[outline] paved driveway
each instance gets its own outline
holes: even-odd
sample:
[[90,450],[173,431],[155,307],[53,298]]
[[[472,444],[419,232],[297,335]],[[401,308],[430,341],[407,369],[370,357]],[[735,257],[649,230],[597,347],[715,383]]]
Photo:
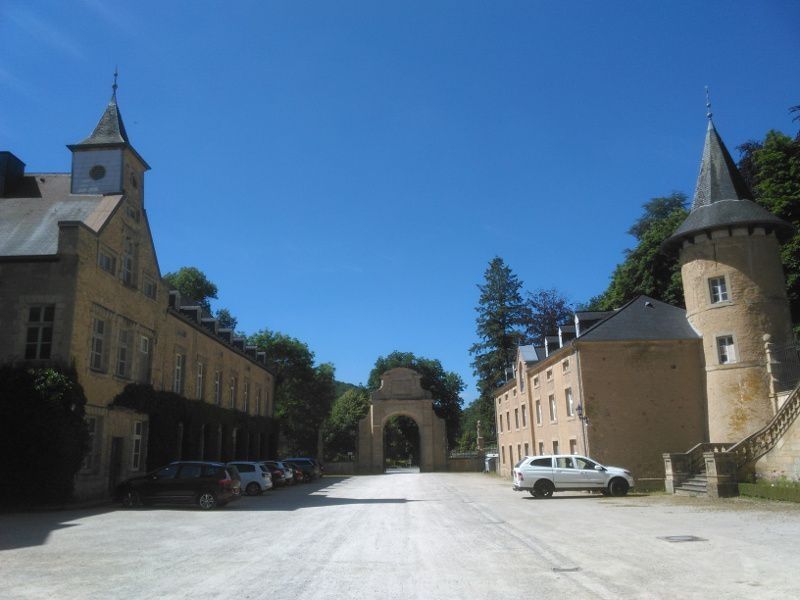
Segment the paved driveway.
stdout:
[[[512,491],[508,482],[478,474],[399,474],[346,478],[328,477],[318,482],[247,498],[210,514],[190,508],[113,509],[0,515],[0,597],[5,598],[344,598],[611,598],[797,598],[800,581],[800,506],[737,499],[717,502],[660,495],[617,498],[562,493],[547,501]],[[668,536],[696,536],[700,541],[666,541]]]

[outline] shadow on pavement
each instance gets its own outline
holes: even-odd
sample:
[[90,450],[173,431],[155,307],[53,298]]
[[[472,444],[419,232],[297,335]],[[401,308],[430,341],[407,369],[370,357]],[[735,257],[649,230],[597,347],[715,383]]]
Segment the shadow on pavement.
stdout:
[[79,526],[79,523],[71,522],[89,516],[93,516],[105,513],[110,509],[93,509],[91,510],[72,510],[47,512],[43,511],[20,513],[7,513],[0,516],[0,551],[42,545],[46,542],[51,533],[57,530]]

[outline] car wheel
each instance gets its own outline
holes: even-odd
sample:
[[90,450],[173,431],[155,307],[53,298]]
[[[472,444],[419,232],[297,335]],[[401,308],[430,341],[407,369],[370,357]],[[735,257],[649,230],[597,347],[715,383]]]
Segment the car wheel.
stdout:
[[134,490],[126,490],[122,498],[122,503],[123,507],[128,509],[136,507],[142,504],[140,496],[138,492]]
[[245,490],[247,494],[251,496],[259,495],[263,492],[257,482],[251,482],[246,486]]
[[552,482],[548,480],[539,480],[535,485],[533,489],[533,493],[534,497],[541,498],[548,498],[552,497],[554,490],[554,486]]
[[200,508],[204,510],[211,510],[217,506],[217,501],[216,497],[214,493],[210,491],[205,491],[200,493],[197,502]]
[[531,496],[536,497],[538,497],[535,489],[532,488],[528,490]]
[[629,485],[625,479],[617,478],[612,480],[609,484],[608,489],[609,494],[613,496],[624,496],[628,493]]

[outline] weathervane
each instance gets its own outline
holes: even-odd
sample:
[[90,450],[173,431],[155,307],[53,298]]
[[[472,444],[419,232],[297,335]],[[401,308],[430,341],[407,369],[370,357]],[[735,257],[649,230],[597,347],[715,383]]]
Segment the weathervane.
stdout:
[[112,94],[115,99],[116,96],[116,91],[118,87],[117,82],[118,74],[118,70],[117,66],[115,66],[114,77],[114,81],[112,86],[112,90],[113,90]]
[[706,116],[710,121],[712,117],[711,104],[709,90],[709,86],[705,86],[706,100],[707,115]]

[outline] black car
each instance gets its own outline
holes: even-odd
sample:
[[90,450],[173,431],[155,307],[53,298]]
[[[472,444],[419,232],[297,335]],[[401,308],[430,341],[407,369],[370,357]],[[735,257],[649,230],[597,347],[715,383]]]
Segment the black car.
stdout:
[[174,503],[197,504],[201,509],[208,510],[223,505],[242,496],[240,476],[236,468],[222,463],[198,461],[177,461],[155,470],[143,476],[129,479],[118,486],[116,496],[126,508],[157,503]]

